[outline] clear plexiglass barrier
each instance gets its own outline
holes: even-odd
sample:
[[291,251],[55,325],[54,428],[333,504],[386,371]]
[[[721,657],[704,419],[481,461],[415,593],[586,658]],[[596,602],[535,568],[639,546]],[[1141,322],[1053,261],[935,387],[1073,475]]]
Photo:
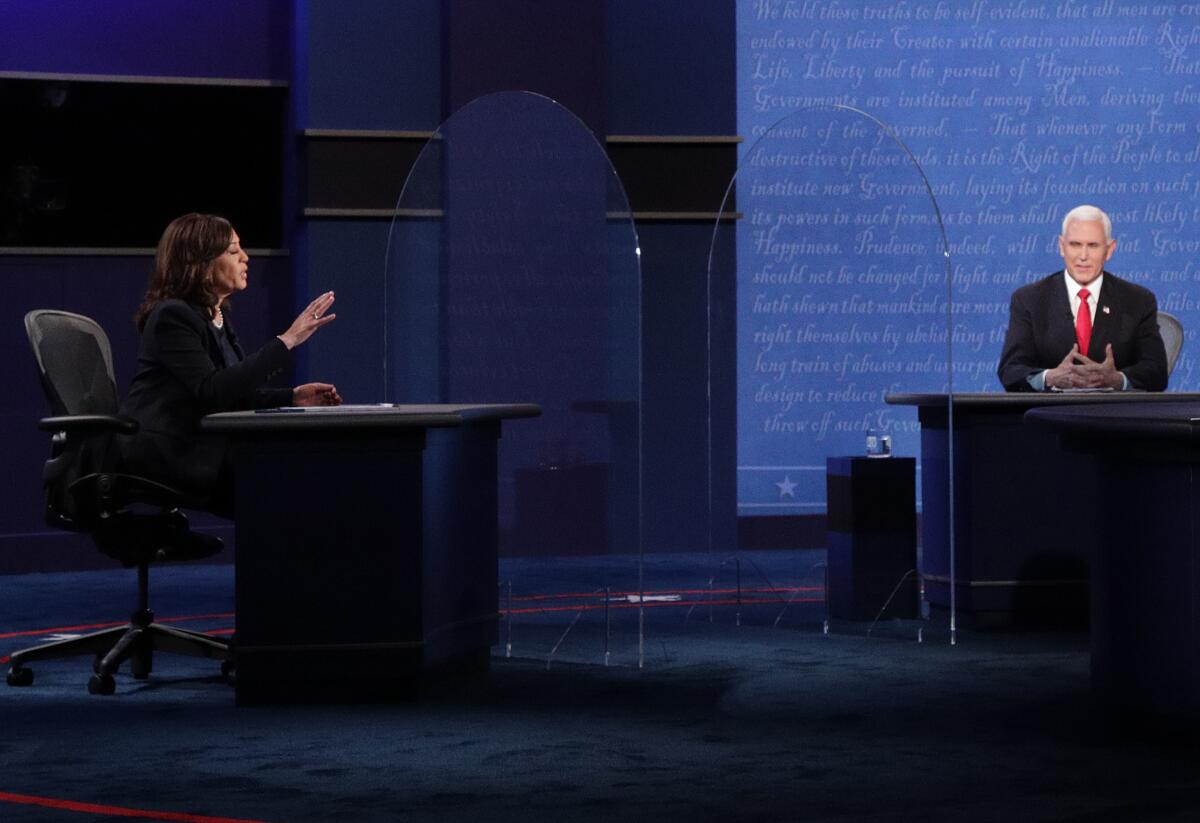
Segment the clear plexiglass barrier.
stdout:
[[584,123],[556,102],[530,92],[505,92],[482,97],[463,107],[437,129],[410,172],[397,206],[387,249],[384,294],[387,333],[385,377],[389,403],[532,402],[542,406],[543,416],[505,426],[499,449],[499,654],[542,659],[637,665],[641,658],[640,273],[638,239],[624,191],[600,143]]
[[[932,550],[953,555],[949,483],[931,499],[921,500],[922,477],[939,459],[944,472],[952,465],[949,454],[921,453],[921,431],[916,407],[885,402],[890,394],[952,392],[951,285],[949,250],[935,195],[917,160],[889,126],[863,111],[837,106],[797,111],[755,137],[743,153],[713,232],[709,266],[710,320],[717,340],[732,323],[736,349],[736,459],[711,459],[710,490],[734,485],[743,545],[712,545],[694,583],[712,590],[717,607],[706,611],[703,619],[863,631],[912,637],[922,634],[922,588],[917,554]],[[925,517],[924,534],[938,534],[941,547],[918,546],[917,516]],[[710,363],[719,363],[723,353],[710,350]],[[948,399],[942,412],[953,417]]]

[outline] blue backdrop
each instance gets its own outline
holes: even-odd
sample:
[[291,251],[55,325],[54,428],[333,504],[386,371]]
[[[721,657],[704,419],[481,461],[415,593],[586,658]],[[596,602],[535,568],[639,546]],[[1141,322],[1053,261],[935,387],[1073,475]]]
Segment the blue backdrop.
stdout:
[[[876,408],[875,426],[896,426],[902,452],[916,448],[906,419],[886,412],[880,398],[829,402],[830,391],[854,381],[854,374],[771,373],[771,391],[764,391],[764,374],[746,366],[766,358],[811,362],[820,356],[860,363],[866,355],[898,378],[885,384],[905,390],[934,390],[953,383],[954,391],[999,391],[995,374],[1012,290],[1062,267],[1055,240],[1063,213],[1079,203],[1095,204],[1111,214],[1119,244],[1108,270],[1156,291],[1161,309],[1180,316],[1192,342],[1200,316],[1195,291],[1200,210],[1200,123],[1194,115],[1200,98],[1200,6],[1193,4],[1058,0],[894,0],[854,3],[831,0],[759,0],[738,4],[738,131],[748,137],[747,150],[789,112],[834,104],[857,107],[890,124],[919,160],[938,198],[952,255],[950,310],[926,336],[924,347],[889,346],[836,339],[824,344],[764,333],[786,321],[795,329],[822,322],[821,305],[836,298],[841,303],[840,327],[882,330],[889,322],[867,298],[887,291],[889,281],[814,284],[762,276],[779,251],[754,240],[752,221],[806,220],[834,207],[739,185],[738,208],[747,215],[739,230],[739,391],[738,422],[739,506],[744,514],[762,510],[809,514],[823,503],[823,478],[801,481],[789,467],[823,467],[825,456],[849,447],[850,441],[832,443],[795,428],[803,420],[861,420],[863,407]],[[854,210],[844,242],[871,249],[884,274],[912,273],[915,265],[892,245],[913,230],[895,222],[897,202],[875,188],[895,168],[854,153],[865,141],[843,124],[818,136],[825,123],[815,111],[806,118],[813,131],[793,136],[792,158],[801,158],[815,146],[842,161],[839,174],[853,186],[835,206]],[[1170,382],[1171,390],[1197,390],[1200,380],[1194,344],[1187,342]],[[908,377],[931,355],[945,363],[947,335],[953,343],[953,370]],[[899,324],[920,341],[924,312]],[[921,287],[901,282],[901,296]]]

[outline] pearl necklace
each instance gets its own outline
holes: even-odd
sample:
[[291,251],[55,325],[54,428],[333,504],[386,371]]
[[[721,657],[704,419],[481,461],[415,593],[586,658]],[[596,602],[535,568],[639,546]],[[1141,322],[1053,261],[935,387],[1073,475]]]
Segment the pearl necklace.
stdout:
[[215,313],[212,320],[214,326],[218,329],[222,329],[224,324],[223,318],[223,314],[219,306],[214,309]]

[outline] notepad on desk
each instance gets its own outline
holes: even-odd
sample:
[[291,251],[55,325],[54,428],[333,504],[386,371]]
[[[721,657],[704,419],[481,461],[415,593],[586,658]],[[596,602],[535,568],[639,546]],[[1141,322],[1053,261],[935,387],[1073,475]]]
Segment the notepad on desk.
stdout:
[[256,413],[266,414],[283,413],[339,413],[389,410],[396,408],[399,404],[387,403],[377,403],[373,404],[344,404],[336,406],[296,406],[265,408],[256,410]]

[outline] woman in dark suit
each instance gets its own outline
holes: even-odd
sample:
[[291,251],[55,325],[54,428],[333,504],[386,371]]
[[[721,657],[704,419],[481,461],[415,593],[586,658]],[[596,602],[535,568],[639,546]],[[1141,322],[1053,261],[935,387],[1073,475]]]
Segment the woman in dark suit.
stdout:
[[232,469],[224,440],[199,433],[199,421],[205,414],[278,406],[336,405],[342,403],[334,385],[314,382],[291,388],[272,388],[267,385],[289,365],[292,350],[337,316],[328,312],[336,298],[329,291],[311,302],[287,330],[250,355],[244,353],[228,316],[229,296],[247,287],[248,256],[229,221],[212,215],[188,214],[173,221],[165,230],[156,250],[155,266],[144,299],[134,318],[141,333],[137,369],[120,412],[137,420],[140,430],[123,442],[122,455],[127,469],[173,486],[189,497],[189,504],[227,516],[233,515]]

